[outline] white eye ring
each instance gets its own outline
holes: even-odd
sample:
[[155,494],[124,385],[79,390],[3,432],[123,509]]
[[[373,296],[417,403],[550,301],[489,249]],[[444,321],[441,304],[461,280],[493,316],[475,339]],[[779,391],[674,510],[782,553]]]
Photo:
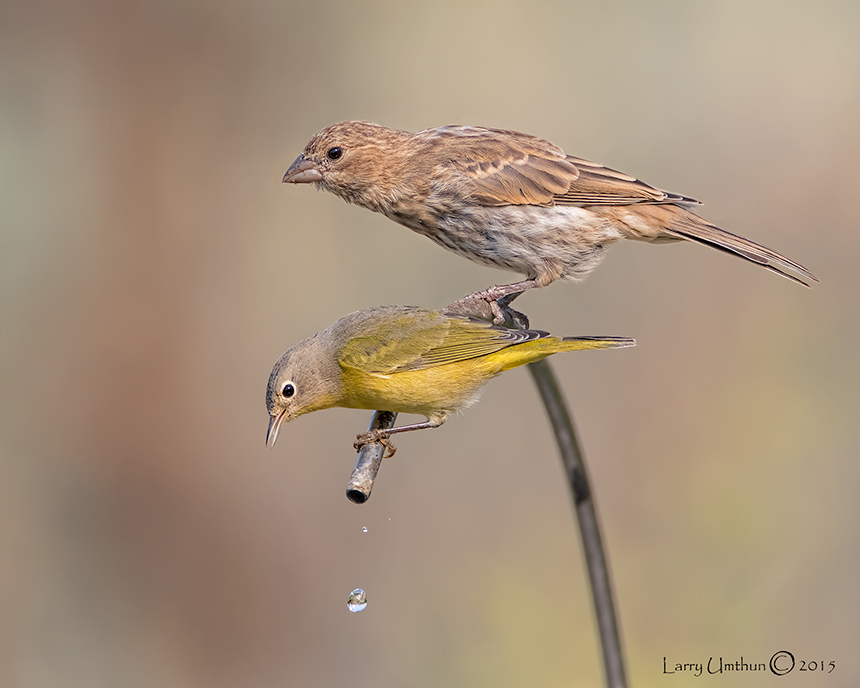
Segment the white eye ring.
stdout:
[[281,391],[281,395],[285,398],[290,398],[295,394],[296,390],[294,384],[288,380],[284,385]]

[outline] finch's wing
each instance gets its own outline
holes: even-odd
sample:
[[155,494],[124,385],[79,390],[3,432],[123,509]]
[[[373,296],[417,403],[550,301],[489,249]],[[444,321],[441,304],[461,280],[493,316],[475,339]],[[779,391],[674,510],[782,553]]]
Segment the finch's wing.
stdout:
[[340,365],[367,373],[386,374],[430,368],[486,355],[515,344],[549,335],[545,332],[517,330],[496,327],[485,321],[446,315],[438,311],[416,311],[377,323],[373,328],[365,328],[359,336],[353,336],[343,348],[339,360]]
[[659,204],[676,203],[687,206],[700,205],[699,201],[681,195],[663,191],[649,185],[634,177],[599,164],[567,155],[566,160],[577,168],[578,177],[572,181],[567,191],[554,197],[554,203],[561,205],[575,205],[579,206],[596,205]]
[[583,159],[565,155],[561,149],[548,141],[514,131],[452,126],[434,130],[434,136],[442,144],[436,146],[442,166],[449,165],[464,175],[470,188],[468,198],[481,205],[491,206],[514,205],[623,205],[645,203],[678,203],[686,205],[699,205],[694,199],[659,190],[631,176]]

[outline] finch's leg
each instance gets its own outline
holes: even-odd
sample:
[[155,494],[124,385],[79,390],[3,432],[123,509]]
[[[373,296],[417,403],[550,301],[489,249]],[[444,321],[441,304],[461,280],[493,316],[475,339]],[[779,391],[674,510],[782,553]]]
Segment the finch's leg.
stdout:
[[375,442],[379,442],[385,446],[386,450],[384,458],[390,458],[396,451],[396,447],[387,440],[389,436],[396,433],[439,427],[442,423],[441,421],[435,421],[429,420],[425,422],[413,424],[387,429],[379,429],[371,431],[358,435],[354,444],[355,450],[359,450],[363,445]]
[[484,290],[475,292],[464,298],[479,298],[491,302],[497,302],[501,299],[506,298],[505,306],[511,302],[518,296],[525,291],[540,286],[536,279],[528,279],[522,281],[506,285],[495,285]]

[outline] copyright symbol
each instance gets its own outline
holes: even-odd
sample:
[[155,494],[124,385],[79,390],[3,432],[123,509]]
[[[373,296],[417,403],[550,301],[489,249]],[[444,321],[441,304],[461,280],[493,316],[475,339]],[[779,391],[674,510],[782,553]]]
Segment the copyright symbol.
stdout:
[[770,669],[775,675],[782,676],[791,672],[795,665],[795,659],[792,653],[783,650],[775,653],[770,660]]

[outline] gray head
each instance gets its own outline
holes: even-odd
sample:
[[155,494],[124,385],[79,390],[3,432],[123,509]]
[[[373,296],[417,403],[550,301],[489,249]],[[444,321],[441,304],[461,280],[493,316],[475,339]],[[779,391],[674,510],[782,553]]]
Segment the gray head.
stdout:
[[275,445],[280,428],[285,423],[299,416],[313,411],[337,406],[341,398],[342,384],[337,357],[339,352],[335,341],[318,333],[287,350],[279,359],[270,374],[266,394],[266,404],[270,418],[267,434],[267,446]]

